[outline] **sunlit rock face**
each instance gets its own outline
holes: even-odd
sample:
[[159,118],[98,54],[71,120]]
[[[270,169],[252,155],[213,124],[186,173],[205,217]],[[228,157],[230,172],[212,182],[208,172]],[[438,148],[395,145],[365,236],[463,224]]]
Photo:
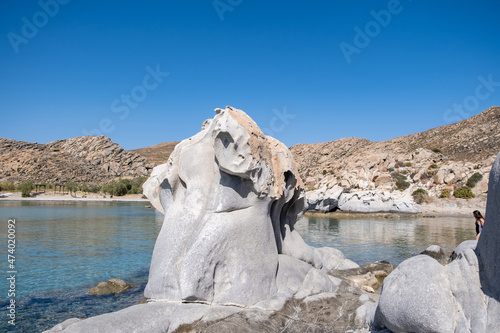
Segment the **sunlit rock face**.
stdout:
[[[331,252],[309,247],[294,229],[294,225],[305,209],[304,191],[291,154],[287,147],[273,138],[265,136],[253,120],[243,111],[228,107],[224,110],[216,108],[216,116],[203,124],[202,131],[177,145],[168,162],[155,168],[150,178],[144,185],[144,193],[158,210],[164,213],[165,219],[154,249],[145,297],[156,300],[203,301],[219,303],[229,302],[248,305],[279,295],[297,291],[311,269],[318,270],[320,289],[332,290],[336,288],[326,276],[324,264],[336,262],[338,266],[351,267],[348,261]],[[297,265],[307,265],[298,276],[300,281],[292,288],[285,283],[276,283],[285,276],[292,275],[297,276]]]
[[374,329],[382,329],[387,328],[395,332],[500,332],[500,166],[500,153],[494,163],[490,174],[485,221],[485,225],[478,241],[465,241],[454,251],[456,259],[444,267],[431,257],[420,255],[404,261],[385,279],[375,316]]

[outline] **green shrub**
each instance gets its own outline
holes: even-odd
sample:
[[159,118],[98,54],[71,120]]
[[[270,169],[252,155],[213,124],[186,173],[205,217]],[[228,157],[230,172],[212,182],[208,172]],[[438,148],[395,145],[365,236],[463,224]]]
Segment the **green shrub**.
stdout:
[[[143,191],[142,186],[148,178],[149,177],[142,176],[141,177],[137,177],[131,180],[131,188],[129,191],[130,194],[142,194]],[[326,170],[323,171],[326,172]]]
[[429,165],[428,169],[430,170],[433,169],[437,169],[440,167],[438,165],[433,163],[434,164]]
[[478,182],[482,180],[483,176],[483,175],[477,172],[476,172],[469,178],[466,184],[467,186],[471,188],[475,187]]
[[[132,192],[133,191],[138,189],[136,188],[133,189],[132,181],[129,179],[122,179],[118,181],[114,181],[103,186],[102,186],[101,190],[102,192],[110,194],[112,196],[122,196]],[[142,190],[141,188],[141,192],[142,194]]]
[[425,189],[419,188],[412,193],[412,196],[414,200],[417,204],[421,204],[427,200],[429,198],[428,193]]
[[16,188],[15,184],[12,182],[4,182],[0,184],[0,190],[3,191],[14,191]]
[[434,152],[434,153],[438,153],[441,154],[442,153],[440,149],[436,148],[434,148],[430,150]]
[[450,190],[446,189],[442,190],[442,191],[440,195],[440,198],[449,198],[451,193],[450,194]]
[[404,165],[406,165],[406,167],[412,167],[412,163],[408,162]]
[[93,193],[99,193],[101,190],[101,186],[93,183],[89,184],[88,185],[88,192]]
[[461,198],[465,199],[474,198],[475,196],[470,187],[466,186],[463,186],[455,190],[453,195],[457,198]]
[[399,190],[403,190],[407,189],[410,185],[410,183],[405,180],[407,180],[407,176],[401,174],[396,172],[392,172],[394,173],[391,173],[391,177],[395,180],[396,184],[396,186]]
[[18,185],[18,189],[21,190],[22,197],[30,197],[30,194],[31,192],[34,188],[33,181],[27,181]]

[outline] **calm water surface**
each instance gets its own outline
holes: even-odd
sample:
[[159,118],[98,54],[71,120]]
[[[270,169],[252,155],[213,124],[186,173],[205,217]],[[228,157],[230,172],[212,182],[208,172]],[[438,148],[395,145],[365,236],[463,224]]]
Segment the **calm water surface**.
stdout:
[[362,265],[379,260],[386,260],[396,265],[408,258],[421,252],[431,245],[436,244],[441,246],[445,252],[452,252],[455,247],[465,240],[475,239],[474,219],[451,217],[386,219],[382,218],[361,218],[357,219],[351,218],[347,219],[306,217],[296,224],[296,228],[308,244],[317,247],[327,246],[334,247],[342,251],[346,257]]
[[[145,208],[143,203],[85,202],[54,202],[0,201],[1,221],[5,258],[2,267],[3,281],[6,281],[8,267],[7,258],[7,219],[16,217],[16,294],[17,310],[16,327],[8,327],[5,319],[1,321],[0,331],[37,332],[45,330],[70,317],[86,317],[117,310],[137,303],[142,297],[155,240],[162,224],[163,216],[154,210]],[[297,223],[296,228],[308,244],[318,247],[331,246],[339,249],[350,259],[361,265],[383,259],[396,264],[420,252],[432,244],[438,244],[450,253],[463,240],[475,238],[473,219],[456,218],[396,219],[343,219],[308,217]],[[133,284],[135,288],[123,295],[94,297],[87,294],[86,289],[111,278],[121,278]],[[0,304],[4,319],[6,313],[8,284],[0,283]]]

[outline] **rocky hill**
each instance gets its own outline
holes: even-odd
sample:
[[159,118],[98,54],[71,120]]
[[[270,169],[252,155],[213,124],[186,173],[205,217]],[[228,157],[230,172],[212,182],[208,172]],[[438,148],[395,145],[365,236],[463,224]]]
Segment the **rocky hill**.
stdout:
[[156,145],[138,149],[130,150],[130,152],[138,154],[147,159],[148,161],[157,165],[161,164],[166,163],[170,155],[173,151],[175,147],[179,142],[164,142]]
[[308,190],[327,190],[339,185],[345,191],[376,190],[390,192],[397,190],[411,193],[415,190],[421,188],[427,191],[432,198],[442,196],[444,190],[451,191],[466,184],[469,178],[477,172],[484,177],[472,190],[479,195],[487,191],[487,183],[490,169],[495,157],[500,150],[500,107],[492,107],[477,115],[457,123],[432,129],[427,131],[380,142],[373,142],[366,139],[346,138],[330,142],[313,144],[299,144],[290,148],[299,166],[299,170]]
[[84,136],[69,139],[56,141],[45,144],[31,143],[0,138],[0,181],[7,181],[20,182],[28,180],[33,180],[38,182],[59,183],[70,181],[97,183],[104,183],[117,178],[125,177],[130,178],[138,176],[147,176],[154,165],[137,153],[126,151],[120,146],[104,136]]
[[[326,190],[341,187],[343,192],[376,190],[380,192],[390,193],[399,190],[409,194],[420,188],[425,189],[431,197],[439,197],[444,190],[452,191],[465,184],[476,172],[484,176],[472,191],[480,195],[487,191],[487,180],[494,157],[500,150],[500,107],[493,107],[473,117],[457,123],[381,142],[376,142],[352,137],[324,143],[308,144],[299,144],[290,148],[297,163],[300,174],[306,185],[307,190]],[[54,183],[69,181],[103,183],[119,178],[129,178],[148,175],[155,165],[165,163],[178,142],[165,142],[153,146],[127,151],[104,136],[85,136],[43,144],[31,143],[0,138],[0,182],[7,181],[19,182],[27,180]]]

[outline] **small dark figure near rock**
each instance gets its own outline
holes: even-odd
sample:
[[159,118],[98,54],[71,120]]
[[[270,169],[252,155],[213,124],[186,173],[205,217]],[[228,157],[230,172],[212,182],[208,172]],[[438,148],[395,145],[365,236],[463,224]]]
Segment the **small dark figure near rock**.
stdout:
[[476,236],[476,240],[478,240],[482,231],[484,224],[485,221],[484,218],[481,213],[477,210],[476,209],[473,213],[474,219],[475,217]]

